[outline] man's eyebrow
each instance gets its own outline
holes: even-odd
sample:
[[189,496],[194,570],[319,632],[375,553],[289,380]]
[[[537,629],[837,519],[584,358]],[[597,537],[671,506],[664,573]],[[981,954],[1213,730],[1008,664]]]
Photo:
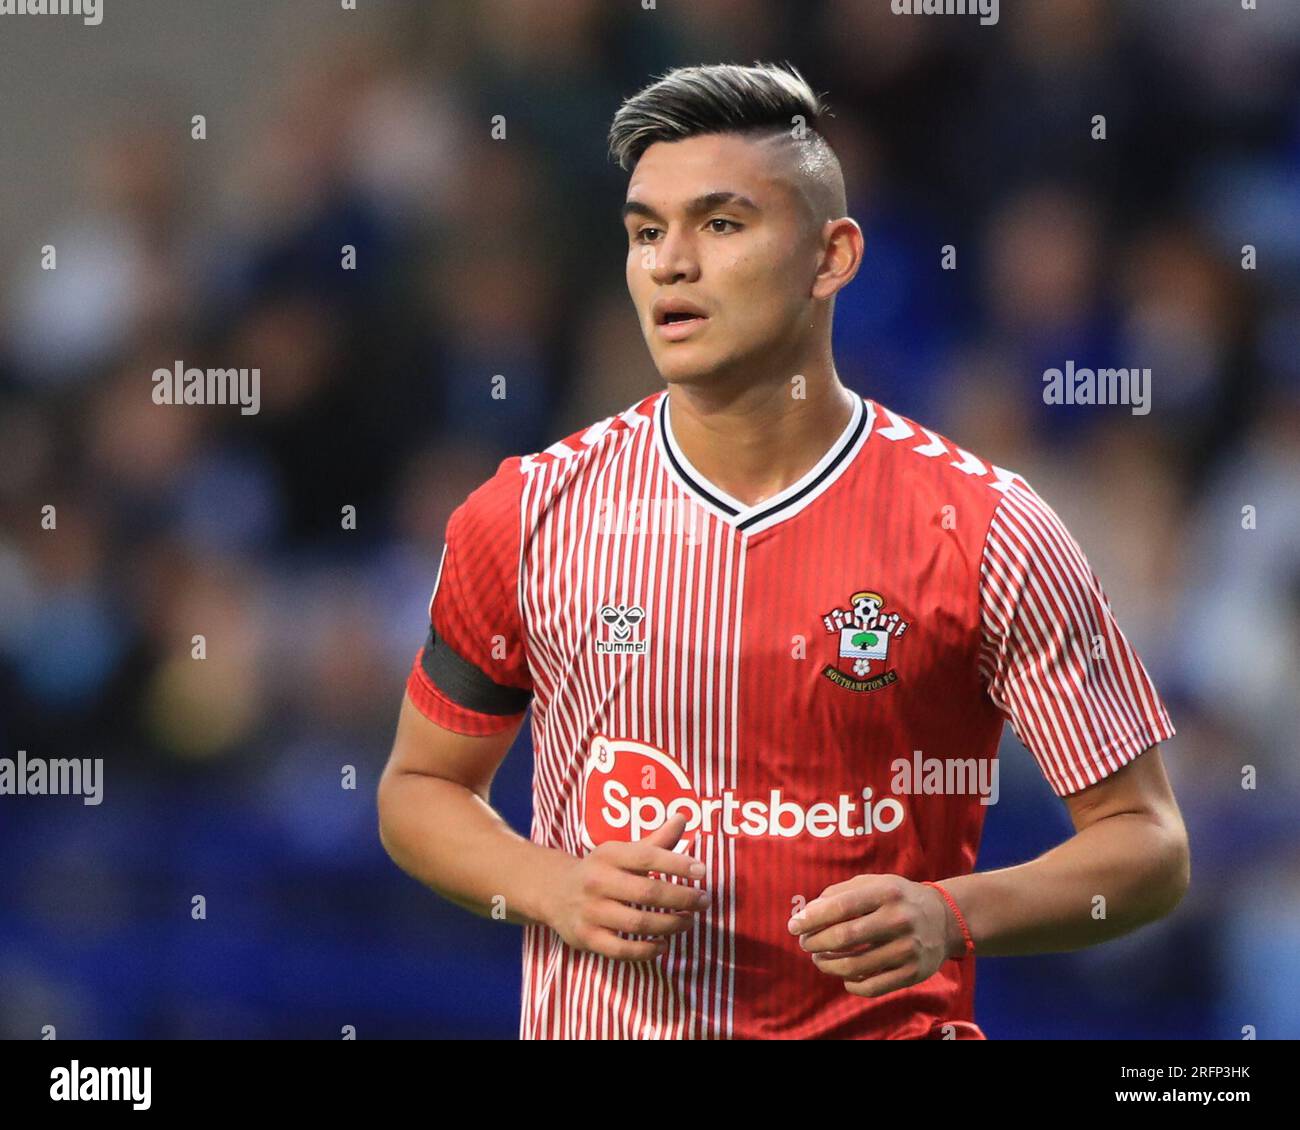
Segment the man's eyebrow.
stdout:
[[[757,212],[760,208],[749,197],[730,191],[723,190],[708,193],[697,197],[687,202],[684,209],[688,216],[698,215],[728,204]],[[630,215],[640,215],[651,219],[662,220],[662,216],[651,206],[636,200],[629,200],[622,206],[622,216],[624,220]]]

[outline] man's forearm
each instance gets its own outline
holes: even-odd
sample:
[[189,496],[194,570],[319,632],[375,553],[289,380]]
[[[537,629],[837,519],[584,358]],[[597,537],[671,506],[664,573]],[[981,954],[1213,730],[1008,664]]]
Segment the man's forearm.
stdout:
[[[941,880],[965,918],[979,955],[1020,955],[1078,949],[1114,938],[1169,913],[1187,888],[1185,840],[1151,818],[1125,812],[1096,821],[1035,860],[1013,867]],[[959,928],[950,914],[949,956],[960,956],[962,941]]]
[[403,870],[444,897],[483,916],[501,915],[515,923],[545,922],[546,895],[558,873],[577,862],[564,852],[538,845],[519,835],[479,796],[461,784],[409,771],[385,777],[379,795],[381,841],[388,853]]

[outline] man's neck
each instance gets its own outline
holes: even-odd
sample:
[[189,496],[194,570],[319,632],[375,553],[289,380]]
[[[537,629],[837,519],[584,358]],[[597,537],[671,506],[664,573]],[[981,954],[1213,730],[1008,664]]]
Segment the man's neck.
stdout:
[[707,480],[747,506],[756,506],[799,480],[819,462],[848,424],[853,412],[853,394],[843,386],[832,368],[822,379],[808,378],[803,397],[795,397],[795,387],[790,381],[749,386],[732,396],[719,396],[716,390],[676,384],[669,387],[669,409],[673,437],[688,461]]

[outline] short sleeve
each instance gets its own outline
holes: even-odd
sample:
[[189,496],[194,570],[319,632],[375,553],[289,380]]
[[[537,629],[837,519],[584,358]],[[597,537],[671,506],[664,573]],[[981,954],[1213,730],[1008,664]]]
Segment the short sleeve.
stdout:
[[1099,581],[1080,548],[1053,510],[1021,479],[1004,491],[990,522],[981,562],[980,597],[982,624],[980,671],[990,698],[1006,716],[1058,796],[1066,796],[1099,782],[1152,746],[1175,735],[1171,719],[1142,662],[1122,632]]
[[431,600],[426,640],[414,660],[407,682],[407,694],[423,715],[445,728],[467,735],[482,736],[498,733],[518,723],[530,703],[533,687],[528,665],[518,600],[520,524],[518,459],[504,461],[496,476],[478,488],[450,517]]

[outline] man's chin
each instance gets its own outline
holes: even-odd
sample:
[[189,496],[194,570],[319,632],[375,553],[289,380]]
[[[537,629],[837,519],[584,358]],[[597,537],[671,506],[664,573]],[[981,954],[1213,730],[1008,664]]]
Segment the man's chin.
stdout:
[[668,384],[685,384],[705,382],[717,378],[722,368],[717,357],[703,351],[682,351],[659,355],[654,359],[661,378]]

